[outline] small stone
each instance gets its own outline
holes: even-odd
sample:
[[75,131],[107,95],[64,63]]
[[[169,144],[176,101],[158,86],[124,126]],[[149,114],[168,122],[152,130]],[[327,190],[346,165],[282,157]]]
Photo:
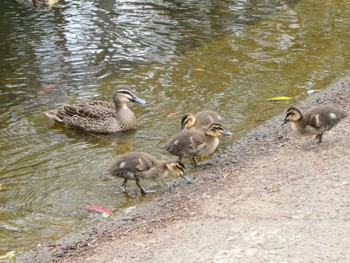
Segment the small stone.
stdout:
[[129,214],[138,207],[135,206],[131,206],[125,209],[125,214]]

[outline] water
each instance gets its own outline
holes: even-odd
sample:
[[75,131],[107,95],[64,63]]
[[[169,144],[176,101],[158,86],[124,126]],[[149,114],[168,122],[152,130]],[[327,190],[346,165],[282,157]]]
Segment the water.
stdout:
[[[82,209],[87,205],[97,205],[109,208],[117,214],[122,208],[147,202],[152,196],[140,196],[135,185],[130,181],[130,188],[135,189],[130,196],[120,194],[121,179],[99,177],[116,155],[131,150],[145,150],[164,160],[170,156],[156,148],[179,129],[179,118],[167,118],[168,114],[178,111],[193,112],[205,109],[215,109],[225,117],[228,129],[234,133],[233,138],[222,140],[223,147],[295,102],[268,103],[265,98],[283,95],[295,97],[297,101],[306,97],[307,90],[323,88],[338,76],[349,73],[350,49],[350,1],[324,0],[321,6],[317,0],[289,1],[190,1],[83,1],[73,0],[60,1],[48,11],[28,9],[11,0],[3,0],[0,4],[1,29],[0,34],[0,147],[1,151],[0,186],[0,255],[12,250],[25,251],[41,243],[49,243],[65,234],[102,220],[101,215]],[[44,111],[59,107],[63,104],[94,99],[110,100],[114,87],[121,84],[131,85],[140,97],[148,101],[147,105],[129,105],[140,119],[136,130],[115,135],[104,136],[87,134],[55,124],[43,115]],[[162,191],[164,186],[145,181],[144,186]]]

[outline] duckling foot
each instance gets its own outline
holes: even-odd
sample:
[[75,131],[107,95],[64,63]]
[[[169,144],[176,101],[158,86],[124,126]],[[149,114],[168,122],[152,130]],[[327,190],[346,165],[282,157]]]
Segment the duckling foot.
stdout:
[[305,145],[305,150],[311,150],[316,148],[320,145],[316,143],[312,143],[310,144],[306,146]]
[[192,158],[192,159],[194,167],[197,167],[198,165],[198,163],[195,157]]
[[141,185],[139,181],[140,180],[136,180],[136,183],[139,188],[140,188],[141,192],[143,195],[151,193],[155,193],[157,191],[153,190],[148,190],[146,191]]
[[319,146],[321,142],[322,144],[322,136],[323,134],[322,133],[317,135],[316,134],[317,143]]
[[315,140],[312,141],[309,146],[305,147],[310,150],[315,148],[319,147],[322,142],[322,135],[324,134],[318,134],[317,136],[316,134]]
[[122,185],[121,186],[123,192],[126,193],[127,193],[126,185],[128,180],[126,179],[124,179],[124,181]]
[[311,142],[305,145],[304,148],[307,150],[311,150],[319,147],[320,145],[321,144],[317,141],[311,141]]
[[152,193],[156,193],[156,191],[154,190],[148,190],[146,191],[145,189],[140,192],[145,195],[148,194]]

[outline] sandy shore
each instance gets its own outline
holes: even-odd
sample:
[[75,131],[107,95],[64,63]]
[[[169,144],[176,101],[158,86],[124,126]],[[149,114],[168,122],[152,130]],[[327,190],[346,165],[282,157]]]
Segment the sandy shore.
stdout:
[[[324,142],[318,147],[309,149],[310,138],[302,138],[294,136],[289,125],[280,126],[283,117],[282,113],[211,158],[212,165],[199,167],[194,175],[194,183],[190,185],[180,181],[168,192],[156,196],[154,200],[143,206],[127,210],[109,222],[100,225],[81,234],[72,234],[50,246],[44,246],[17,257],[17,262],[190,262],[350,262],[350,175],[350,117],[344,120],[332,130],[324,134]],[[330,103],[350,109],[350,76],[337,81],[321,92],[313,95],[298,105],[305,109],[315,105]]]

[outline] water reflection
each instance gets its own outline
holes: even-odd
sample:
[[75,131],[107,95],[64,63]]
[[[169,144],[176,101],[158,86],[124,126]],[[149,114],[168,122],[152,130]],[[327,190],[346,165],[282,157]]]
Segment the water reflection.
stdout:
[[[235,139],[290,104],[290,102],[267,104],[265,98],[280,95],[303,97],[307,89],[320,88],[349,68],[349,32],[350,20],[349,1],[325,1],[322,6],[316,1],[208,1],[84,1],[72,0],[60,1],[49,11],[41,11],[25,8],[9,0],[2,0],[0,4],[1,27],[0,34],[0,145],[2,165],[0,171],[0,253],[13,249],[24,250],[74,230],[86,224],[102,220],[100,216],[82,209],[87,205],[102,205],[118,213],[121,208],[148,201],[153,196],[141,197],[137,195],[126,196],[119,193],[120,180],[99,177],[116,154],[132,150],[148,151],[161,159],[171,158],[156,147],[180,129],[179,118],[166,118],[169,113],[182,109],[188,113],[206,109],[216,109],[226,118],[228,128],[235,133]],[[136,130],[115,135],[103,136],[83,133],[54,123],[41,113],[65,104],[94,99],[109,100],[116,85],[129,84],[139,95],[150,103],[146,106],[130,105],[140,121]],[[159,187],[152,182],[145,182],[145,188]],[[223,146],[231,141],[223,140]]]

